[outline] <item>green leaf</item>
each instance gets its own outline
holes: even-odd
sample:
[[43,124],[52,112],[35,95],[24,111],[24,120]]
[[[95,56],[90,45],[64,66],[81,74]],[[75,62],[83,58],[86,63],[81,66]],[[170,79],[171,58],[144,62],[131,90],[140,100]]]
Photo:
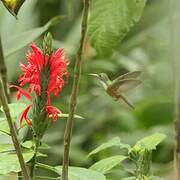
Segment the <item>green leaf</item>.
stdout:
[[[60,113],[59,112],[58,117],[63,118],[68,118],[69,116],[69,114]],[[75,114],[74,117],[74,118],[81,119],[86,119],[83,117]],[[49,116],[52,117],[52,115]]]
[[35,28],[14,36],[8,39],[4,39],[3,43],[4,51],[4,55],[5,57],[10,55],[21,49],[31,42],[35,40],[37,38],[42,34],[47,31],[50,27],[57,24],[63,17],[64,16],[57,16],[53,18],[47,23],[43,26],[41,27]]
[[22,147],[30,149],[28,148],[31,148],[33,146],[33,142],[31,141],[26,141],[21,144],[22,146]]
[[[8,153],[0,153],[0,173],[1,175],[10,173],[11,172],[19,172],[21,170],[17,155],[14,153],[6,152]],[[27,152],[23,152],[23,156],[25,160],[25,162],[27,162],[31,160],[34,155],[34,152],[32,151],[25,151]]]
[[43,142],[39,148],[39,149],[43,150],[41,149],[45,150],[50,149],[50,146],[48,144],[44,143]]
[[[106,180],[105,176],[102,174],[98,172],[92,170],[79,167],[69,167],[69,176],[68,180]],[[60,175],[61,175],[62,170],[62,166],[55,167],[40,163],[37,163],[36,166],[37,167],[43,168],[54,172]]]
[[132,176],[133,177],[122,178],[122,180],[136,180],[136,177]]
[[116,166],[120,164],[121,162],[127,158],[126,156],[118,155],[110,157],[109,157],[99,161],[94,164],[89,168],[93,170],[94,170],[103,174],[106,174],[112,169]]
[[[28,105],[21,103],[10,103],[12,104],[8,104],[10,111],[12,119],[15,121],[17,118],[23,111],[26,107]],[[4,112],[2,107],[1,106],[1,110]]]
[[[29,140],[30,141],[26,141],[22,143],[21,144],[22,147],[29,149],[33,147],[33,141]],[[41,146],[40,144],[39,149],[42,149],[40,150],[44,149],[48,149],[51,147],[49,145],[45,143],[41,143]],[[43,155],[44,157],[44,154],[40,154]]]
[[[62,114],[58,114],[58,117],[64,118],[68,118],[69,114],[60,113]],[[84,119],[84,117],[78,115],[74,115],[74,118],[80,119]]]
[[99,55],[104,56],[108,56],[112,54],[112,51],[125,36],[140,18],[143,11],[144,5],[145,7],[146,0],[94,0],[92,4],[92,10],[89,23],[89,34],[90,40],[93,46],[96,50]]
[[41,168],[54,172],[58,174],[60,174],[60,171],[55,167],[45,164],[41,163],[37,163],[36,166],[37,167]]
[[5,120],[7,119],[3,120],[0,120],[0,133],[7,134],[5,135],[10,135],[10,130],[9,129],[8,122]]
[[136,180],[136,177],[132,176],[133,177],[122,178],[122,180]]
[[136,150],[141,149],[146,149],[152,151],[150,150],[155,150],[157,145],[163,141],[165,139],[166,135],[161,133],[155,133],[155,134],[148,136],[138,141],[134,147],[132,149]]
[[14,150],[14,146],[11,144],[0,144],[0,153],[7,151],[13,151]]
[[[106,180],[105,176],[104,175],[100,173],[89,169],[78,167],[69,167],[69,176],[68,180]],[[58,172],[61,172],[62,171],[62,167],[57,167]]]
[[98,147],[88,154],[88,157],[95,154],[99,153],[101,151],[114,146],[117,146],[121,148],[125,148],[130,149],[130,146],[127,144],[125,144],[121,143],[120,138],[118,137],[114,137],[114,138],[103,144]]

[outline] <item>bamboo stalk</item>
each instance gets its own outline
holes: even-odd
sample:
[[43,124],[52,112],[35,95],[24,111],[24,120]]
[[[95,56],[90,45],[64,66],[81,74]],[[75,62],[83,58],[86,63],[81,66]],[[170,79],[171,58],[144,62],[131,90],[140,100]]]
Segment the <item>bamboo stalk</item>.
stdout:
[[11,117],[10,112],[8,105],[7,99],[5,94],[3,84],[1,78],[0,81],[0,98],[2,105],[4,111],[7,119],[11,135],[12,140],[17,154],[18,158],[22,171],[23,175],[25,180],[30,180],[30,179],[27,167],[26,166],[22,153],[20,145],[16,132],[13,122]]
[[77,98],[79,89],[79,85],[81,73],[82,58],[85,41],[85,39],[87,31],[87,26],[88,14],[89,10],[90,0],[84,0],[83,13],[83,17],[81,27],[81,35],[80,44],[79,48],[77,52],[75,65],[74,70],[74,75],[73,84],[70,101],[69,114],[67,121],[67,122],[64,135],[64,152],[63,161],[62,176],[62,180],[68,180],[68,173],[69,159],[70,143],[71,145],[72,132],[74,121],[74,115],[76,110],[77,102]]

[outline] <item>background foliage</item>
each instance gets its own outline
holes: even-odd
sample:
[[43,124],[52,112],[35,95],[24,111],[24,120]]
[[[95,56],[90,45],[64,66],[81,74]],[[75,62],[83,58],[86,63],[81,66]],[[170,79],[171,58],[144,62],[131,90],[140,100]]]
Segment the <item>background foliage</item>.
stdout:
[[[83,66],[82,78],[80,88],[79,103],[77,113],[85,119],[76,119],[71,149],[71,165],[90,167],[93,163],[110,155],[118,155],[119,151],[123,151],[116,148],[109,149],[88,159],[87,154],[96,147],[114,137],[119,136],[124,143],[134,145],[136,141],[153,132],[163,132],[168,136],[153,155],[153,170],[154,174],[167,178],[172,175],[172,167],[174,138],[173,119],[173,98],[172,63],[168,51],[168,41],[169,39],[167,9],[168,11],[168,0],[148,0],[140,20],[123,40],[121,44],[117,40],[120,34],[114,33],[113,24],[120,29],[127,27],[118,26],[116,21],[121,15],[115,12],[113,8],[117,8],[116,4],[112,6],[112,12],[103,11],[114,15],[114,22],[105,14],[104,26],[109,26],[108,36],[104,35],[102,38],[113,36],[113,42],[105,38],[106,44],[101,44],[101,47],[96,47],[98,51],[98,55],[88,42],[86,48],[86,55]],[[82,4],[80,0],[72,1],[73,5],[66,4],[66,1],[50,0],[39,1],[35,0],[26,2],[20,12],[18,21],[9,14],[1,4],[0,9],[0,30],[2,37],[5,58],[8,69],[8,74],[9,82],[13,83],[17,83],[17,78],[19,74],[19,62],[25,61],[25,52],[28,47],[26,46],[27,42],[42,39],[42,35],[48,28],[54,36],[54,47],[64,47],[67,52],[71,62],[70,67],[70,72],[72,73],[76,50],[78,46],[80,34],[80,25]],[[136,108],[134,112],[122,103],[115,102],[109,97],[105,93],[96,80],[87,75],[90,73],[106,72],[112,79],[125,72],[134,70],[142,70],[143,74],[141,78],[144,84],[126,94],[131,102],[133,102]],[[48,154],[48,157],[40,157],[41,162],[45,162],[51,165],[59,165],[62,160],[63,146],[63,132],[66,118],[60,118],[56,124],[53,123],[51,127],[44,137],[45,142],[52,147],[43,151]],[[65,113],[68,113],[68,106],[69,98],[72,82],[72,77],[61,94],[58,100],[54,99],[54,103]],[[121,165],[108,174],[109,180],[115,180],[126,175]],[[90,30],[99,24],[93,24],[93,16],[90,20],[91,24],[89,28],[90,38],[95,42],[98,35],[92,35]],[[0,143],[7,143],[11,141],[2,133],[0,133]],[[58,24],[57,18],[52,20],[53,16],[69,14],[69,17],[61,18]],[[56,176],[50,172],[39,170],[39,174]],[[102,4],[102,0],[98,0],[95,11],[99,12],[98,3]],[[105,51],[108,55],[112,53],[112,56],[102,56]],[[137,9],[137,20],[141,9]],[[100,29],[97,33],[103,35]],[[130,162],[125,161],[130,168]],[[106,2],[102,9],[106,9]],[[15,102],[15,97],[13,93],[14,100]],[[111,50],[115,47],[115,50]]]

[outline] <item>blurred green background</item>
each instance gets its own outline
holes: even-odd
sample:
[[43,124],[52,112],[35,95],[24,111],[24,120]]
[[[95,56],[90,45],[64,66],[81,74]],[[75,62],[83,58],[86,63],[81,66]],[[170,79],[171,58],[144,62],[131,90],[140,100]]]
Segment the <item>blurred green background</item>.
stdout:
[[[76,114],[83,116],[85,119],[77,119],[74,128],[71,150],[71,165],[89,167],[94,162],[110,155],[118,154],[119,149],[115,148],[111,150],[105,151],[91,158],[87,158],[87,154],[97,146],[116,136],[120,137],[122,141],[133,145],[136,141],[145,136],[154,132],[162,132],[168,135],[166,139],[153,154],[153,165],[152,170],[154,174],[167,178],[172,176],[174,136],[173,119],[173,72],[172,63],[169,54],[169,28],[167,12],[168,10],[168,0],[149,0],[140,21],[131,31],[116,49],[111,58],[99,58],[94,50],[88,43],[86,49],[86,55],[84,59],[80,87],[80,92],[78,98],[78,106]],[[30,47],[21,48],[17,48],[25,38],[20,36],[25,32],[35,28],[44,26],[53,16],[70,14],[59,22],[59,23],[49,28],[53,35],[54,39],[54,48],[63,47],[67,53],[70,60],[69,70],[71,75],[69,82],[63,90],[59,99],[54,99],[54,104],[60,108],[64,113],[68,113],[69,96],[71,92],[73,70],[76,50],[79,44],[81,15],[82,4],[80,0],[73,1],[72,9],[64,0],[45,0],[41,1],[33,0],[25,3],[20,11],[18,21],[6,11],[4,7],[0,3],[0,29],[8,72],[9,83],[17,83],[17,79],[20,73],[19,63],[25,61],[25,52]],[[88,73],[106,72],[112,79],[122,74],[134,70],[141,70],[143,73],[141,77],[143,83],[135,89],[126,93],[127,98],[136,106],[135,112],[128,108],[125,104],[113,101],[103,90],[95,78],[88,76]],[[44,141],[52,147],[46,151],[48,158],[41,158],[40,161],[52,165],[58,165],[62,163],[63,145],[63,135],[66,119],[62,118],[57,122],[53,124],[44,137]],[[108,175],[109,180],[116,180],[125,175],[121,165]],[[39,32],[39,39],[32,35],[32,40],[36,39],[39,46],[43,36]],[[6,141],[5,135],[0,135],[0,142]],[[39,174],[47,174],[51,172],[39,171]],[[13,102],[15,100],[14,93],[12,95]],[[13,50],[14,45],[18,50]]]

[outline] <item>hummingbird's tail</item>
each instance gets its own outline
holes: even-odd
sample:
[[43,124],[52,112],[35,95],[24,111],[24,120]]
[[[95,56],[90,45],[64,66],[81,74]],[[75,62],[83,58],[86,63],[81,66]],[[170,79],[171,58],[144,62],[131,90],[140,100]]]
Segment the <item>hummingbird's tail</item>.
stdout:
[[118,98],[118,100],[121,99],[132,109],[134,110],[136,108],[122,95],[121,94]]

